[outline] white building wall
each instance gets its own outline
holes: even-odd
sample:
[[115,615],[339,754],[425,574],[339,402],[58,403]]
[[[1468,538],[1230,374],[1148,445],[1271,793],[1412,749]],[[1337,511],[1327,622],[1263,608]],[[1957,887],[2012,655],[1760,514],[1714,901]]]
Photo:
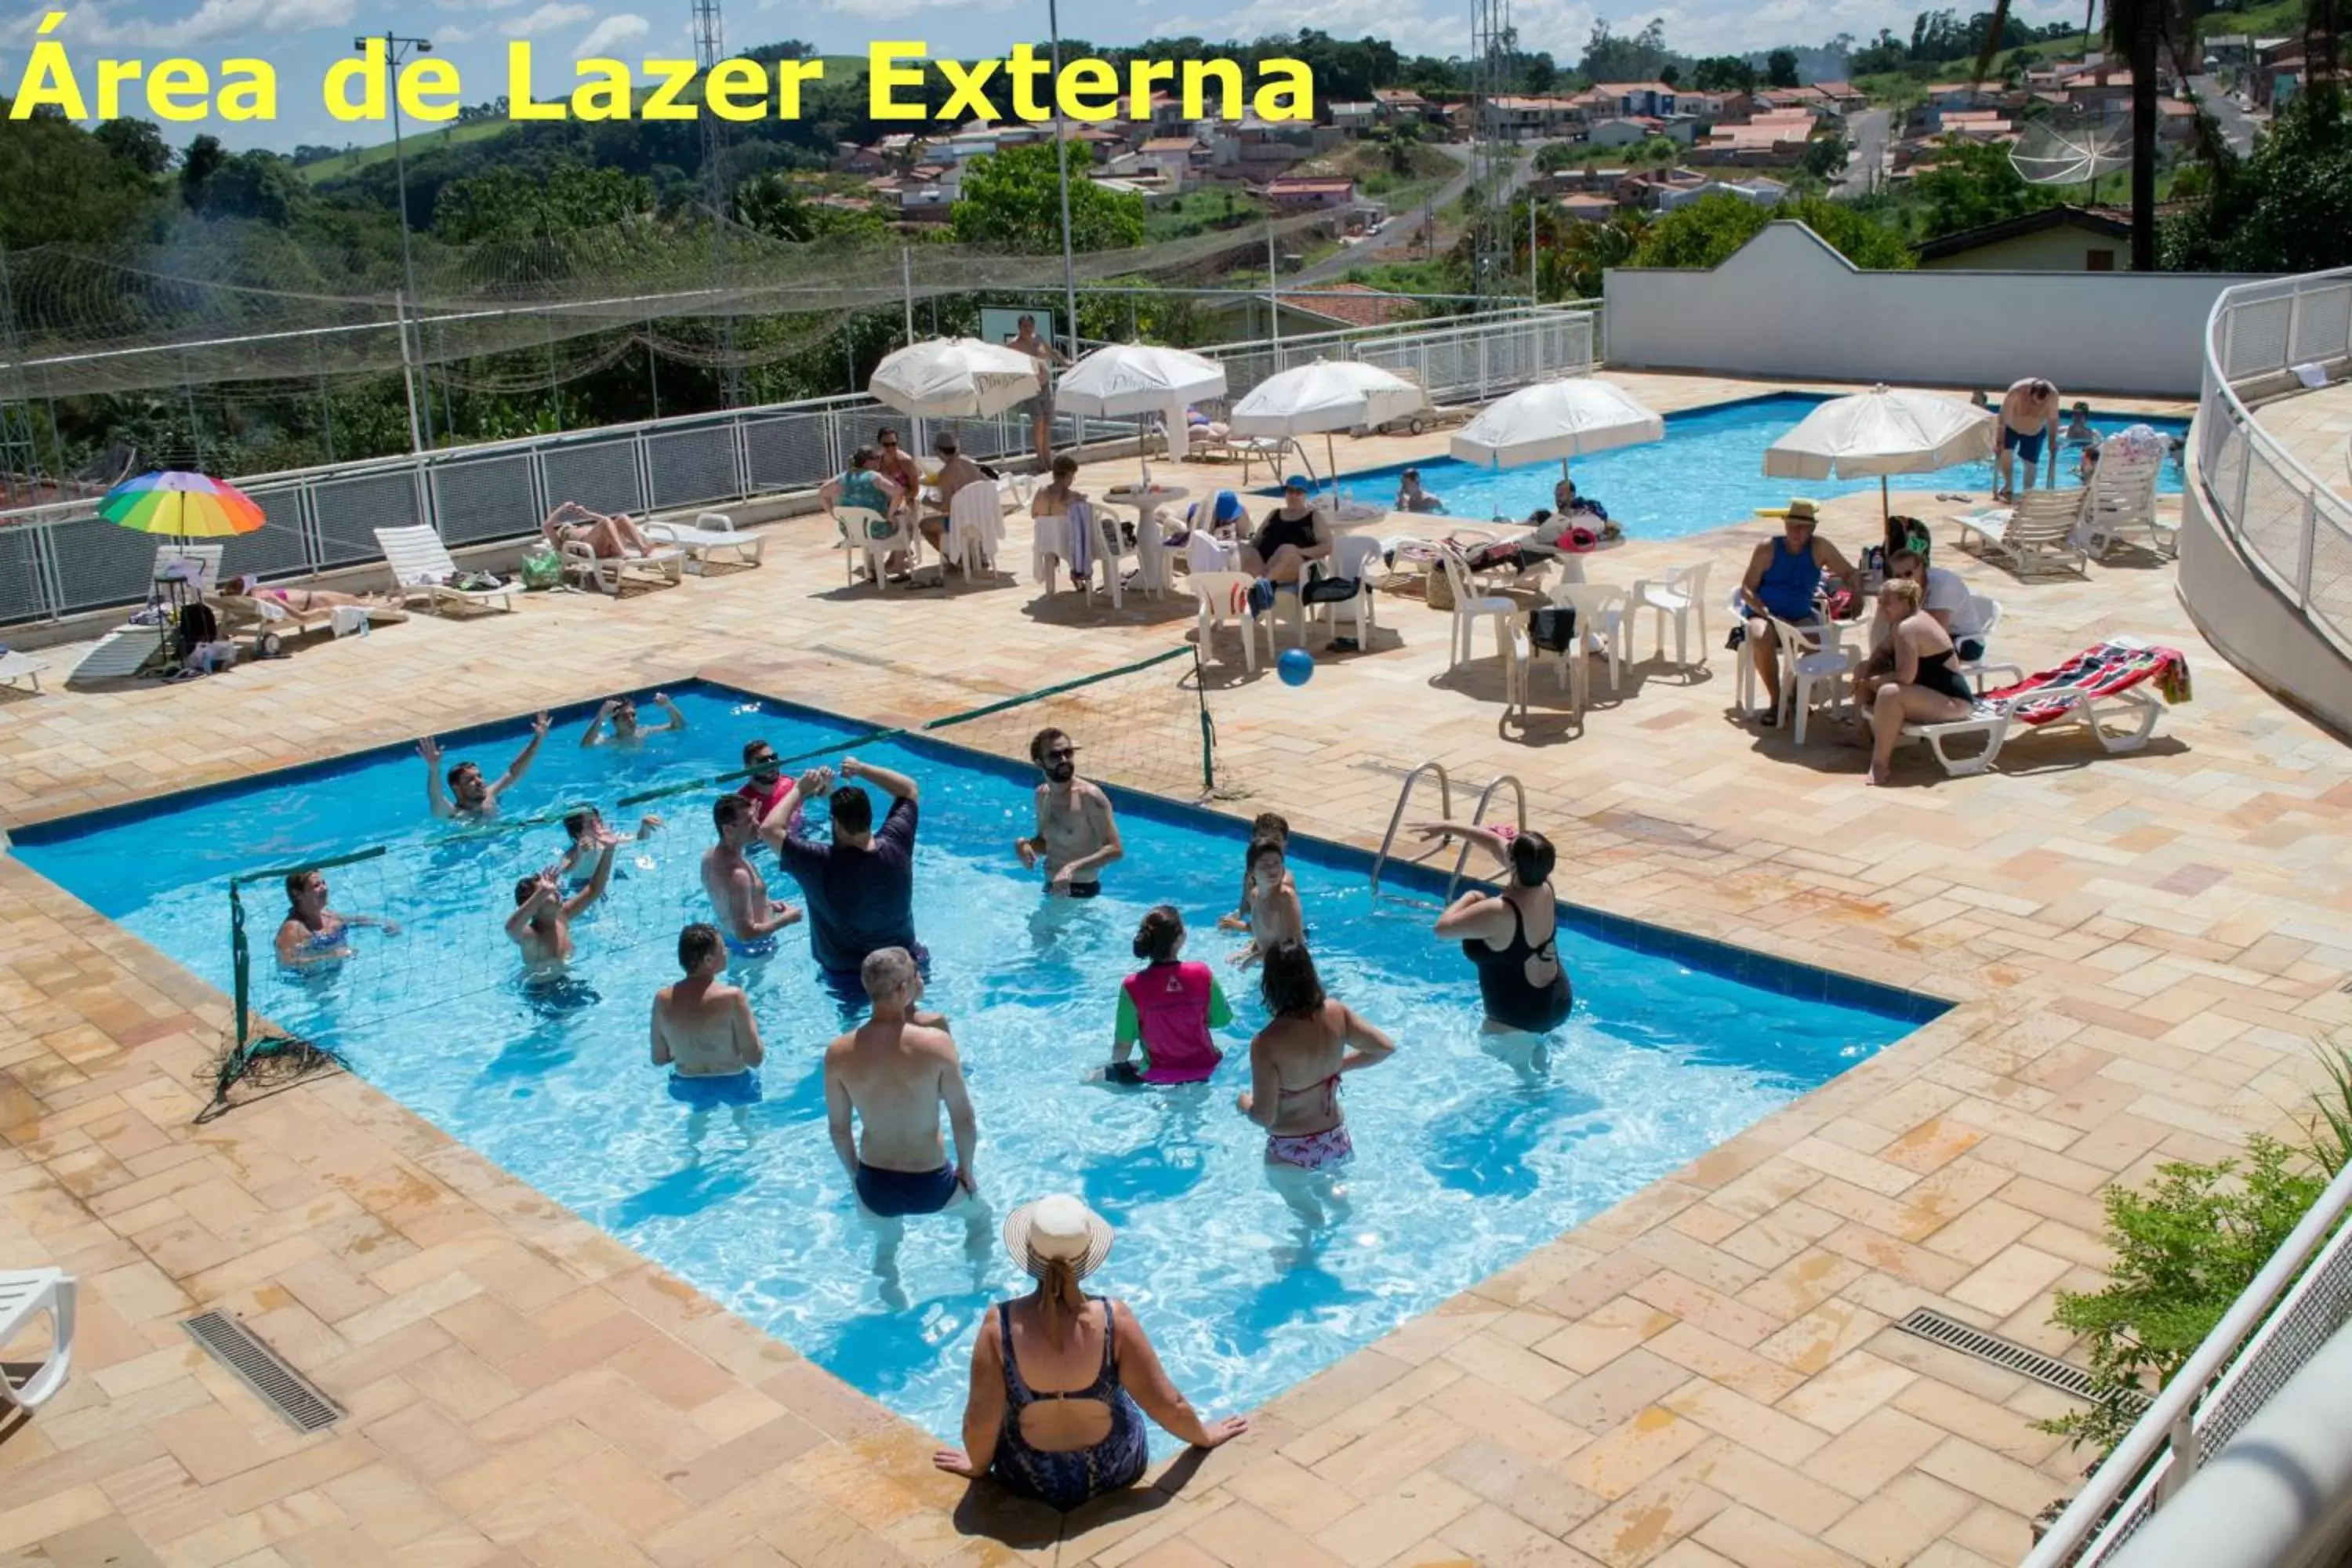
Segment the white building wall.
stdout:
[[1932,271],[1861,271],[1800,222],[1773,221],[1734,257],[1713,270],[1611,269],[1604,279],[1607,353],[1611,366],[1829,380],[2002,388],[2024,375],[2049,376],[2063,390],[2193,396],[2200,387],[2202,327],[2217,296],[2243,275]]

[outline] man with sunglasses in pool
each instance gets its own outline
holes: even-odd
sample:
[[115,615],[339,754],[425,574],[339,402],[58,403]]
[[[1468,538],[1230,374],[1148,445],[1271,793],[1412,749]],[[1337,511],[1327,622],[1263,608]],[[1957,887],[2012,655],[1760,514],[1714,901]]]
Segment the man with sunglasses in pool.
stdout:
[[496,815],[502,794],[523,778],[551,726],[551,716],[543,710],[533,719],[531,738],[496,783],[486,783],[479,764],[470,761],[460,762],[447,771],[446,794],[440,766],[443,754],[436,737],[427,736],[417,742],[417,753],[427,764],[428,804],[434,817],[446,819],[454,817],[486,818]]
[[1124,856],[1114,809],[1106,793],[1097,785],[1076,776],[1076,747],[1063,731],[1050,727],[1036,733],[1029,752],[1045,780],[1035,790],[1036,834],[1016,840],[1015,848],[1025,869],[1035,869],[1042,858],[1046,873],[1047,895],[1084,899],[1099,896],[1101,870]]
[[772,743],[763,740],[754,740],[744,744],[741,754],[748,774],[747,780],[735,793],[752,805],[755,823],[764,821],[790,786],[782,774],[779,756]]

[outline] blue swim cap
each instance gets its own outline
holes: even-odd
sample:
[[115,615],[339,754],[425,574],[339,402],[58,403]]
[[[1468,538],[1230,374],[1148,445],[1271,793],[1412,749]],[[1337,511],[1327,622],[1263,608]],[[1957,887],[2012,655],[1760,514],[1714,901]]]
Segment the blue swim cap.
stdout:
[[1294,489],[1304,491],[1310,491],[1312,487],[1306,478],[1295,474],[1286,478],[1283,486],[1285,491]]

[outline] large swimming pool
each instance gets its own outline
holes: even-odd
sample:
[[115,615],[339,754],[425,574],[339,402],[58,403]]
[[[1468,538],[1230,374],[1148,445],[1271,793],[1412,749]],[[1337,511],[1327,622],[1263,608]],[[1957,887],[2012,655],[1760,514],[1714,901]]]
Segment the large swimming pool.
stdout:
[[[981,1123],[978,1178],[993,1211],[1055,1189],[1079,1192],[1119,1230],[1097,1287],[1132,1300],[1181,1384],[1205,1411],[1245,1410],[1462,1289],[1904,1036],[1943,1005],[1591,914],[1562,931],[1579,1005],[1545,1060],[1498,1051],[1476,1034],[1475,987],[1457,950],[1429,939],[1430,907],[1368,895],[1363,857],[1301,841],[1293,854],[1327,986],[1401,1042],[1393,1059],[1349,1081],[1345,1099],[1360,1156],[1338,1190],[1295,1208],[1267,1183],[1260,1132],[1234,1109],[1262,1007],[1245,981],[1227,981],[1240,1017],[1215,1081],[1176,1090],[1113,1089],[1082,1080],[1108,1055],[1116,992],[1142,910],[1163,900],[1184,910],[1195,955],[1223,962],[1236,940],[1212,928],[1236,891],[1244,825],[1145,798],[1119,795],[1129,852],[1097,902],[1046,905],[1009,851],[1032,813],[1025,772],[923,742],[867,749],[922,784],[917,928],[935,956],[931,1001],[952,1016]],[[305,986],[257,965],[257,1005],[343,1048],[370,1082],[935,1435],[957,1434],[975,1315],[1015,1281],[991,1229],[976,1263],[953,1219],[912,1220],[887,1279],[826,1138],[817,1058],[839,1016],[816,987],[800,930],[766,963],[742,967],[769,1048],[764,1102],[741,1111],[693,1111],[669,1099],[646,1043],[649,994],[674,978],[677,928],[705,914],[696,865],[709,838],[709,791],[674,797],[666,831],[625,852],[614,895],[578,927],[577,994],[552,1001],[524,994],[499,930],[516,876],[552,858],[560,828],[469,837],[427,819],[417,758],[387,752],[20,834],[21,858],[219,988],[232,982],[226,885],[231,874],[387,844],[384,857],[328,871],[336,908],[396,916],[399,936],[362,932],[343,974]],[[510,817],[719,773],[756,732],[788,754],[837,742],[858,727],[706,686],[678,694],[691,729],[626,753],[576,745],[584,713],[566,716],[509,805]],[[519,723],[450,739],[448,752],[501,769],[525,732]],[[264,886],[249,893],[262,952],[283,899]],[[1427,899],[1433,881],[1407,868],[1388,884]]]
[[[1666,416],[1664,440],[1576,459],[1570,468],[1580,491],[1599,500],[1633,538],[1673,539],[1752,519],[1756,508],[1780,505],[1794,495],[1822,500],[1879,488],[1877,479],[1799,482],[1762,476],[1764,451],[1824,398],[1792,392]],[[1445,458],[1418,463],[1424,488],[1443,500],[1445,514],[1460,518],[1523,520],[1538,508],[1549,508],[1560,467],[1555,461],[1493,472]],[[1897,488],[1968,493],[1979,503],[1988,500],[1993,475],[1987,462],[1895,479]],[[1364,501],[1390,506],[1403,464],[1343,474],[1340,485]],[[2107,433],[2141,422],[2169,435],[2185,436],[2186,420],[2093,414],[2092,425]],[[2166,494],[2180,490],[2183,473],[2177,459],[2167,465],[2159,485]],[[2075,448],[2060,453],[2060,483],[2073,485]]]

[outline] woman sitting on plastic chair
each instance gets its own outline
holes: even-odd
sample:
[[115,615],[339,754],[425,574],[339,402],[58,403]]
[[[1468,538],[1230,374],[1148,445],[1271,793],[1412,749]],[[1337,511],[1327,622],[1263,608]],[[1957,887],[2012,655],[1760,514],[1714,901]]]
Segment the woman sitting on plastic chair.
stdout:
[[1240,568],[1251,575],[1275,584],[1296,586],[1307,579],[1312,563],[1328,560],[1334,547],[1334,535],[1328,514],[1312,503],[1308,480],[1296,474],[1285,479],[1282,505],[1269,513],[1251,539],[1239,548]]
[[1866,782],[1882,786],[1890,781],[1892,758],[1906,723],[1949,723],[1966,718],[1973,708],[1973,697],[1958,667],[1952,637],[1924,607],[1922,585],[1906,578],[1890,578],[1880,592],[1879,613],[1894,626],[1895,667],[1891,677],[1876,688],[1870,707],[1873,754]]
[[[865,509],[894,521],[908,504],[908,492],[880,470],[880,453],[871,446],[856,447],[848,468],[819,488],[819,502],[829,517],[834,515],[838,505]],[[892,552],[886,561],[884,569],[894,575],[907,572],[908,564],[904,552]]]

